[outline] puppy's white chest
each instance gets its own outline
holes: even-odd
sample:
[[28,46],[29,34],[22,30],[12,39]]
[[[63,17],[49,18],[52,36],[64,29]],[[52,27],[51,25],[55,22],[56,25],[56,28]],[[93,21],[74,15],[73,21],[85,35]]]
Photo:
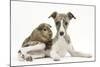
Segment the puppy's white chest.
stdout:
[[67,51],[67,45],[68,45],[63,37],[61,37],[56,41],[57,42],[53,44],[53,48],[51,48],[57,52],[57,54],[59,54],[61,56],[65,56],[65,55]]

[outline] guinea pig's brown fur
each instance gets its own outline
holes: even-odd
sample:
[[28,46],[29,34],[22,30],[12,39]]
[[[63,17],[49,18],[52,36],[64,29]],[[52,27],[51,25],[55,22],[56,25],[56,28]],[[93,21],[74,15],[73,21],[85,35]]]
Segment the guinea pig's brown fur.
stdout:
[[[26,43],[34,41],[36,41],[40,42],[45,43],[47,48],[53,43],[51,43],[52,41],[52,32],[50,28],[51,26],[48,24],[44,23],[40,24],[35,30],[34,29],[30,36],[25,39],[22,45],[22,47],[30,46],[27,44]],[[34,45],[33,43],[32,45]]]

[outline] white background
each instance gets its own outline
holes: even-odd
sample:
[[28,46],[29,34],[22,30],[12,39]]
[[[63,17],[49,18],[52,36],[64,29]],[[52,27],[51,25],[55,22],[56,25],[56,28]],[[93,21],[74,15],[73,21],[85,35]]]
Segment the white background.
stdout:
[[[3,66],[7,67],[7,66],[9,63],[9,2],[8,2],[2,1],[2,2],[0,2],[1,7],[0,5],[1,9],[0,14],[1,20],[0,18],[1,22],[1,27],[0,25],[1,29],[0,27],[1,34],[0,39],[1,39],[1,43],[0,52],[1,50],[0,54],[1,52],[0,57],[0,67],[5,67]],[[97,40],[97,60],[94,64],[94,62],[88,63],[81,63],[67,64],[61,65],[63,64],[59,65],[49,65],[51,66],[60,66],[58,67],[62,66],[66,67],[67,66],[72,66],[70,67],[77,66],[77,67],[80,66],[78,67],[83,66],[88,66],[86,65],[93,67],[97,65],[99,65],[99,61],[100,63],[99,58],[100,60],[99,55],[100,57],[99,52],[100,50],[99,49],[100,45],[99,47],[99,40],[98,38]],[[72,3],[76,4],[74,3],[79,4],[89,4],[87,5],[91,4],[89,5],[93,4],[97,5],[97,11],[98,9],[97,13],[97,17],[98,17],[97,19],[99,19],[99,15],[100,15],[99,13],[100,11],[99,10],[99,6],[100,6],[98,1],[94,0],[89,1],[85,0],[76,0],[78,1],[72,0],[67,1],[65,0],[66,1],[62,0],[57,1],[60,2]],[[98,25],[97,23],[97,27],[98,29],[97,29],[99,32],[99,23]],[[48,2],[52,1],[53,2],[57,2],[55,0],[51,1],[53,0],[48,1]],[[5,3],[1,3],[3,2],[4,2]],[[98,20],[96,21],[99,22]],[[48,66],[48,65],[44,65],[47,66]],[[99,33],[98,31],[98,35]],[[97,37],[99,38],[99,36]]]
[[[74,61],[72,57],[69,61],[68,59],[69,59],[68,57],[64,58],[67,59],[64,61],[61,59],[62,62],[69,62],[86,61],[93,61],[94,59],[94,7],[92,6],[87,6],[71,5],[54,4],[40,3],[24,2],[20,2],[12,1],[11,6],[11,19],[12,25],[11,23],[12,28],[11,26],[12,32],[11,31],[12,37],[11,44],[12,45],[11,52],[12,52],[11,55],[12,65],[24,65],[22,64],[26,65],[26,64],[19,61],[18,63],[17,53],[22,44],[22,43],[26,37],[27,37],[31,34],[32,30],[38,26],[40,24],[45,22],[46,23],[50,24],[52,26],[52,30],[55,37],[56,32],[55,27],[56,29],[54,22],[52,18],[50,19],[48,18],[50,14],[54,11],[60,12],[62,13],[66,13],[66,15],[69,11],[72,12],[77,19],[75,21],[74,19],[72,20],[71,21],[68,28],[68,34],[70,35],[72,42],[73,45],[76,50],[81,52],[88,53],[92,55],[92,58],[84,58],[86,59],[80,58],[76,58]],[[32,60],[35,61],[29,64],[32,64],[47,63],[47,61],[43,60],[42,61],[38,60],[39,61]],[[53,61],[49,60],[48,59],[48,63],[53,63]],[[36,62],[38,63],[35,63]]]

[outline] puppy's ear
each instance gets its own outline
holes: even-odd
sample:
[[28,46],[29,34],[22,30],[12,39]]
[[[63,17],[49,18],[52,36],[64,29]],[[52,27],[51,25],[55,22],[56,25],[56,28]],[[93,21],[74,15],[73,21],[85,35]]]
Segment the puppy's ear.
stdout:
[[67,15],[70,21],[72,18],[76,19],[76,17],[70,12],[68,12]]
[[55,12],[52,13],[48,18],[52,17],[53,19],[56,18],[57,14],[56,10]]

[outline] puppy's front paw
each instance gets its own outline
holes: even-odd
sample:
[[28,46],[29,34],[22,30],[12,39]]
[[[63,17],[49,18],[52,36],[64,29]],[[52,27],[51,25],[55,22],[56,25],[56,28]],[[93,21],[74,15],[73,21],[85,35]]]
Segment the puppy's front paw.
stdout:
[[29,56],[25,58],[26,61],[30,61],[30,62],[34,60],[31,58],[33,57]]
[[87,58],[91,58],[92,57],[89,53],[87,56]]
[[60,56],[54,51],[51,51],[50,55],[51,59],[52,57],[54,61],[59,61],[60,60]]
[[60,61],[60,59],[56,58],[52,60],[56,61]]
[[82,57],[86,58],[90,58],[93,57],[89,54],[83,54]]

